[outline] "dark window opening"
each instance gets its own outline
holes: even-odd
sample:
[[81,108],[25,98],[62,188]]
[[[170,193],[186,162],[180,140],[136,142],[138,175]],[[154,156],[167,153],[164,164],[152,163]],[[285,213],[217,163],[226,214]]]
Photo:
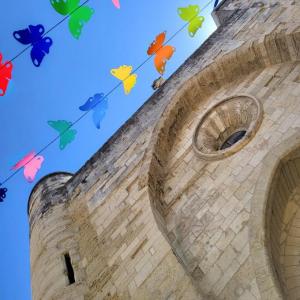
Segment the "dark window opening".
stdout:
[[71,260],[70,256],[68,253],[64,255],[65,263],[67,271],[67,274],[69,282],[70,285],[74,283],[75,283],[75,278],[74,271]]
[[246,132],[245,130],[241,130],[243,131],[238,131],[234,133],[221,145],[220,150],[224,150],[230,147],[239,141],[245,136]]

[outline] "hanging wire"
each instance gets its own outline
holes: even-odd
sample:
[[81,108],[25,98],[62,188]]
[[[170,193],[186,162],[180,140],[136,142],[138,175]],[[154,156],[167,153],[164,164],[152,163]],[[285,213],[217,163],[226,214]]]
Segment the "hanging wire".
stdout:
[[[88,113],[96,107],[100,103],[97,103],[92,106],[85,112],[68,126],[65,130],[54,138],[37,152],[34,157],[31,158],[24,166],[28,165],[32,160],[42,153],[54,143],[71,128],[76,124],[82,120]],[[166,40],[164,44],[159,48],[151,55],[148,57],[130,73],[134,73],[144,66],[158,51],[177,36],[181,31],[187,27],[192,20],[198,16],[198,14],[196,14],[173,34],[172,34],[170,38]],[[87,0],[78,7],[67,16],[65,17],[59,22],[50,28],[44,35],[48,33],[57,27],[61,24],[73,13],[91,0]],[[109,92],[105,94],[104,99],[110,95],[117,89],[121,86],[123,82],[131,76],[129,74],[125,79],[114,86]],[[7,177],[1,182],[0,181],[0,186],[2,186],[6,183],[12,178],[20,172],[21,168],[15,171]],[[205,11],[214,0],[209,0],[203,7],[201,11]],[[23,50],[10,61],[12,61],[21,55],[31,47],[29,46]]]
[[[89,2],[91,0],[87,0],[84,2],[79,6],[72,11],[67,15],[61,19],[58,23],[54,24],[50,29],[43,33],[44,34],[40,37],[43,37],[56,28],[60,25],[65,21],[74,13]],[[11,63],[16,59],[19,57],[29,49],[35,44],[39,42],[37,41],[27,46],[17,54],[11,59],[4,64],[0,69],[4,68],[7,63]]]

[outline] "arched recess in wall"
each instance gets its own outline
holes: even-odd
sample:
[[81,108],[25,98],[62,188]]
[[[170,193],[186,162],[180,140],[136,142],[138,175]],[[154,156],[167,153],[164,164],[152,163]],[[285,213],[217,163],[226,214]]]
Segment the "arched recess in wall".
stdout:
[[300,283],[296,284],[297,274],[300,274],[300,268],[299,264],[300,256],[300,244],[298,236],[300,236],[300,228],[298,222],[300,223],[300,133],[296,133],[287,139],[283,141],[270,153],[265,158],[259,176],[260,180],[257,184],[253,195],[250,220],[250,249],[253,260],[257,283],[261,294],[262,299],[296,299],[295,295],[299,297]]
[[256,71],[261,70],[273,65],[295,61],[299,61],[300,57],[300,31],[287,34],[282,32],[268,35],[262,40],[247,43],[235,50],[219,58],[212,63],[186,82],[168,105],[161,115],[159,121],[154,130],[152,136],[147,152],[145,154],[144,161],[141,169],[140,186],[143,187],[147,186],[153,213],[157,221],[159,228],[171,246],[180,263],[186,268],[185,264],[181,259],[180,249],[176,248],[171,242],[168,236],[165,219],[166,208],[162,199],[164,196],[164,180],[166,173],[166,164],[175,138],[175,134],[189,114],[203,102],[214,94],[222,87],[239,79],[243,78]]

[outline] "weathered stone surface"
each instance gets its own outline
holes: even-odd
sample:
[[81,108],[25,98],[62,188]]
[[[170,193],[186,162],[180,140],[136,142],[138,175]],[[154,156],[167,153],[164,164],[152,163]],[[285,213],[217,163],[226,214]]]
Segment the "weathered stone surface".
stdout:
[[[74,175],[59,173],[47,177],[36,186],[30,198],[29,209],[33,300],[95,299],[204,299],[257,299],[299,299],[300,283],[299,259],[300,251],[300,166],[300,63],[300,0],[223,0],[215,13],[221,24],[216,32],[164,83],[132,118]],[[203,114],[222,100],[235,95],[249,95],[259,101],[263,110],[262,122],[247,144],[243,144],[234,155],[215,161],[200,159],[193,150],[192,143],[195,128]],[[227,114],[225,110],[215,115],[223,114],[221,123],[217,119],[209,126],[210,134],[215,138],[228,127],[235,126],[237,110]],[[64,256],[69,253],[75,276],[75,283],[70,285]],[[247,112],[238,115],[245,119],[239,124],[248,124]]]

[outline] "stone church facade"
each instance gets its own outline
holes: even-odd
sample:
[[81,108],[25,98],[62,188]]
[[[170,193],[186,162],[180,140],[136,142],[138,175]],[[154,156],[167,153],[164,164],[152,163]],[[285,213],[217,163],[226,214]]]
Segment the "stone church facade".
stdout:
[[300,299],[300,27],[300,0],[223,0],[213,14],[219,28],[153,95],[131,119],[74,175],[62,172],[48,175],[33,188],[28,207],[30,226],[31,264],[33,300],[100,300],[135,299],[139,300],[174,299],[259,300]]

